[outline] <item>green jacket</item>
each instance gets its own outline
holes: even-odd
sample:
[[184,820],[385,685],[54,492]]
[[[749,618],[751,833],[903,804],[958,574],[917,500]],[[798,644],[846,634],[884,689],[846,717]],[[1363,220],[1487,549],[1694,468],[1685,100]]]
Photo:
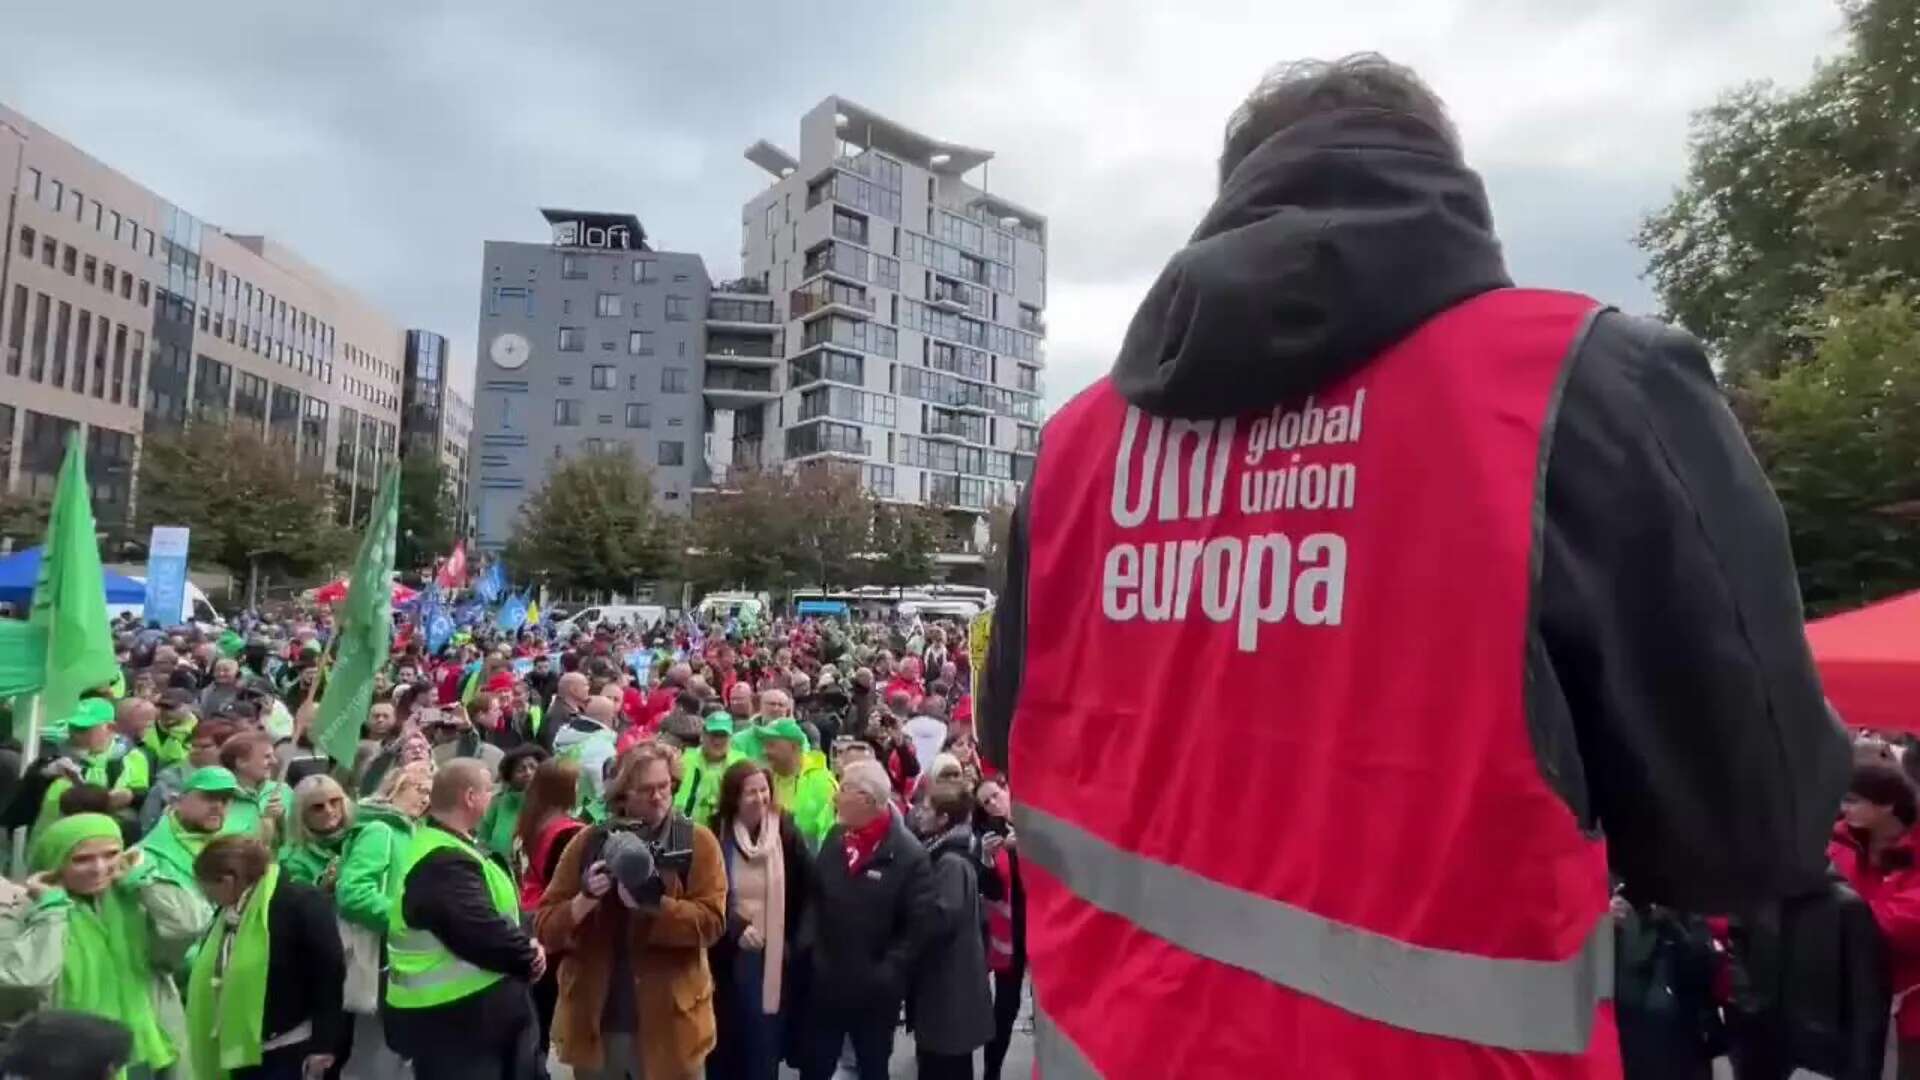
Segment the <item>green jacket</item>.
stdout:
[[401,860],[414,828],[413,822],[390,806],[375,799],[360,802],[357,820],[344,841],[334,889],[335,904],[341,918],[376,932],[386,932],[394,891],[389,877]]
[[275,794],[279,794],[283,811],[282,823],[287,815],[295,812],[292,790],[283,782],[269,779],[263,783],[257,791],[249,793],[243,787],[232,799],[228,809],[225,825],[222,831],[224,835],[250,835],[268,840],[264,827],[266,807]]
[[[213,909],[195,890],[180,888],[166,876],[141,865],[125,876],[113,887],[134,900],[145,917],[144,934],[133,933],[124,977],[147,985],[158,1030],[170,1048],[175,1075],[191,1075],[184,1006],[172,975],[186,970],[186,958],[212,921]],[[67,937],[69,915],[77,902],[58,887],[42,895],[37,901],[0,910],[0,987],[13,1019],[36,1007],[61,1007],[61,984],[68,952]]]
[[300,843],[290,843],[282,847],[279,853],[279,862],[286,880],[309,886],[319,886],[328,868],[339,860],[347,835],[344,831],[328,837],[314,837]]
[[701,747],[695,746],[683,751],[681,780],[674,794],[674,808],[702,826],[709,825],[717,805],[722,779],[727,769],[737,762],[747,760],[747,755],[736,749],[730,748],[725,761],[717,765],[706,761]]
[[799,770],[793,777],[783,777],[774,772],[772,790],[777,805],[791,816],[797,829],[811,852],[818,852],[826,835],[836,825],[837,815],[835,805],[838,783],[828,766],[824,754],[817,751],[808,751],[803,755]]
[[162,768],[183,763],[188,757],[192,733],[197,724],[192,721],[177,727],[171,731],[163,733],[157,723],[149,728],[142,740],[142,745],[153,754],[154,759]]
[[192,833],[182,827],[172,812],[167,812],[138,845],[146,861],[153,863],[157,872],[172,882],[190,890],[197,896],[201,895],[193,867],[195,860],[214,835]]
[[525,794],[502,786],[496,793],[476,832],[476,839],[483,848],[501,857],[508,865],[512,864],[514,835],[525,800]]

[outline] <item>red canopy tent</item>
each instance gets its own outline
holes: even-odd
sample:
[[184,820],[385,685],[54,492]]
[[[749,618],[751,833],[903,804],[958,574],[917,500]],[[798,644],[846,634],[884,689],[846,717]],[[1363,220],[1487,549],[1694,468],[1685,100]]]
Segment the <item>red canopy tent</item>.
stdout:
[[[343,602],[348,592],[349,580],[342,578],[313,590],[310,595],[316,602],[331,606]],[[409,601],[417,595],[417,591],[398,582],[392,584],[392,602],[397,605]]]
[[1847,727],[1920,732],[1920,590],[1807,624],[1806,633],[1828,697]]

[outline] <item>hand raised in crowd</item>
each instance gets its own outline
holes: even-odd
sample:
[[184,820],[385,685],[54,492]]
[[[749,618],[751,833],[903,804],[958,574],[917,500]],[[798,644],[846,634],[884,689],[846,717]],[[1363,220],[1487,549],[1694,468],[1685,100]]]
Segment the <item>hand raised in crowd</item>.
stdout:
[[262,811],[264,817],[277,822],[284,818],[285,812],[285,793],[283,789],[276,788],[272,795],[268,799]]

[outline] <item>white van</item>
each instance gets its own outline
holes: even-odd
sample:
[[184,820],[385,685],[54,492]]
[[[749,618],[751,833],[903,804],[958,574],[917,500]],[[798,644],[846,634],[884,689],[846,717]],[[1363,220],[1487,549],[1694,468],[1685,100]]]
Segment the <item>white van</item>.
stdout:
[[569,635],[575,631],[590,630],[603,623],[611,625],[625,625],[641,629],[649,629],[667,618],[667,609],[660,605],[605,604],[588,606],[557,621],[555,626],[566,628],[563,632]]
[[767,593],[733,592],[715,592],[704,597],[698,606],[698,617],[704,620],[746,617],[763,622],[772,607]]

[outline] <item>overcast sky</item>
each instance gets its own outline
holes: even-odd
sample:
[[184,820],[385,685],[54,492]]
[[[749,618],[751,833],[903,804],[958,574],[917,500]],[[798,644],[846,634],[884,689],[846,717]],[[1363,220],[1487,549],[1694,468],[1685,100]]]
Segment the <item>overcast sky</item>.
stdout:
[[659,248],[700,252],[717,280],[739,271],[740,208],[766,178],[740,154],[757,137],[796,149],[800,114],[836,93],[940,138],[993,150],[991,188],[1051,216],[1049,404],[1056,404],[1106,369],[1137,300],[1208,203],[1222,120],[1265,70],[1282,59],[1376,49],[1421,71],[1450,104],[1472,161],[1487,177],[1512,270],[1523,283],[1586,290],[1637,312],[1655,309],[1630,237],[1641,214],[1662,202],[1684,171],[1688,112],[1745,79],[1798,82],[1841,43],[1834,0],[1363,0],[1317,5],[1202,0],[738,3],[502,3],[495,0],[135,3],[8,3],[0,49],[0,99],[201,218],[233,232],[268,232],[407,324],[446,332],[470,374],[484,239],[546,240],[541,204],[636,212]]

